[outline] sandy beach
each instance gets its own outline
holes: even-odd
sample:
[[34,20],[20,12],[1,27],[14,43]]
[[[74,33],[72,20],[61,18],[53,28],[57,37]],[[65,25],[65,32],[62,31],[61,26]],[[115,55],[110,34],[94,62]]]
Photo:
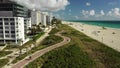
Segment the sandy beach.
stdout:
[[85,24],[78,22],[80,23],[73,22],[69,22],[63,21],[63,24],[67,24],[72,27],[83,33],[92,38],[98,40],[98,41],[103,43],[112,48],[120,52],[120,29],[114,28],[110,28],[106,27],[104,28],[100,26],[97,26]]

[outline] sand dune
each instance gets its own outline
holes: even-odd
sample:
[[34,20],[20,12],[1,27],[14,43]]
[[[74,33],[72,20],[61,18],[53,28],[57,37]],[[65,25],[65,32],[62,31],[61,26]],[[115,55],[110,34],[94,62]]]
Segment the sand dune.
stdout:
[[104,28],[99,26],[89,25],[81,23],[71,22],[67,22],[63,21],[63,24],[67,24],[72,27],[76,29],[81,32],[82,32],[88,36],[101,42],[114,49],[120,52],[120,29],[114,28],[110,28],[106,27]]

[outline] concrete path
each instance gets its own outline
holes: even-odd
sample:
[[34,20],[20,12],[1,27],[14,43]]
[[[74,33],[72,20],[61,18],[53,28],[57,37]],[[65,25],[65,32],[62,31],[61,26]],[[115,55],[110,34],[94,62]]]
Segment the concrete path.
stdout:
[[59,32],[55,35],[62,37],[64,40],[61,42],[56,44],[43,49],[38,51],[31,55],[31,59],[29,60],[24,59],[13,65],[11,68],[22,68],[29,63],[33,61],[39,57],[52,50],[59,47],[64,45],[70,42],[70,38],[68,37],[63,36],[61,35],[62,31],[60,32]]
[[[19,56],[20,55],[16,55],[14,54],[19,54],[19,50],[17,49],[13,51],[14,52],[10,54],[0,58],[1,59],[7,58],[9,56],[13,56],[12,59],[11,57],[9,62],[7,62],[11,65],[6,65],[2,68],[11,68],[12,65],[14,65],[10,63],[15,59],[15,57]],[[44,35],[42,35],[38,40],[37,38],[36,45],[39,45],[40,42],[47,37],[49,32],[50,32],[52,28],[51,28],[47,30],[46,30]],[[26,48],[23,48],[22,50],[22,54],[26,53]],[[34,46],[32,47],[32,48],[30,46],[27,51],[31,50],[33,48],[35,46],[32,44],[30,44]]]

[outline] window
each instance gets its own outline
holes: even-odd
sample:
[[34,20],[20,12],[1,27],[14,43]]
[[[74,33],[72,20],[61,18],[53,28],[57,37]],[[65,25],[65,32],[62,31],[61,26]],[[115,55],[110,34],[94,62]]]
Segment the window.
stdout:
[[10,18],[10,21],[14,21],[14,18]]
[[15,33],[15,31],[11,31],[11,33]]
[[8,21],[8,18],[4,18],[5,21]]
[[9,29],[9,27],[5,27],[5,29]]
[[9,23],[12,25],[15,25],[15,23],[13,22]]
[[9,33],[9,31],[5,31],[5,33]]
[[15,35],[11,35],[12,38],[15,38]]
[[5,22],[5,25],[9,25],[9,23],[7,22]]
[[0,25],[3,25],[2,21],[1,23],[0,21]]
[[2,42],[3,44],[4,40],[0,40],[0,44]]
[[9,37],[9,35],[4,35],[7,37]]
[[0,29],[3,29],[3,27],[0,27]]
[[0,33],[3,33],[3,31],[0,31]]
[[11,29],[15,29],[15,27],[11,27]]
[[2,21],[2,18],[0,18],[0,21]]

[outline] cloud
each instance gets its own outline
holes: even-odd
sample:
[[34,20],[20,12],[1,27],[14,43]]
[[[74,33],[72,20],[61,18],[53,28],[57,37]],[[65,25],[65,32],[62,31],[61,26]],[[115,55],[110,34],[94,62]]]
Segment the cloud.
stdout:
[[89,14],[89,11],[83,10],[81,11],[83,12],[81,12],[84,17],[87,18],[88,18]]
[[78,16],[74,16],[75,19],[79,19],[79,17]]
[[91,3],[87,2],[86,5],[87,6],[91,6]]
[[90,15],[93,16],[95,15],[95,10],[90,10]]
[[82,12],[82,16],[83,14],[85,18],[86,16],[86,18],[90,16],[94,16],[95,14],[95,10],[86,11],[88,10],[82,10],[81,14]]
[[100,11],[101,16],[105,15],[105,14],[103,10]]
[[16,2],[17,2],[17,3],[27,7],[28,8],[33,10],[33,9],[37,10],[48,11],[55,11],[64,10],[66,6],[70,4],[68,0],[10,0]]
[[84,17],[87,18],[90,16],[95,17],[100,17],[105,15],[105,12],[102,10],[98,12],[97,12],[94,10],[88,10],[90,11],[86,10],[82,10],[82,12],[81,12]]
[[120,18],[120,8],[113,8],[115,9],[110,9],[112,10],[108,11],[107,15],[109,16],[118,17]]

